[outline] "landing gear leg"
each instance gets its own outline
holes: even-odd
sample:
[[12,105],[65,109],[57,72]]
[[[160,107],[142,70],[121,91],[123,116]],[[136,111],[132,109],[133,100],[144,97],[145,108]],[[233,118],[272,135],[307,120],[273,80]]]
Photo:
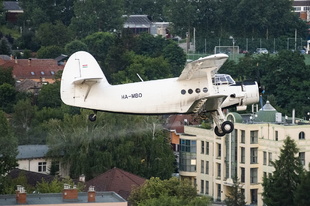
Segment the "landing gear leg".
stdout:
[[225,117],[220,107],[219,109],[218,107],[217,111],[211,112],[211,114],[216,125],[214,131],[217,136],[224,136],[224,135],[232,132],[234,128],[234,126],[232,122],[228,121],[224,121],[225,119]]
[[97,112],[98,111],[94,110],[94,114],[90,114],[89,116],[89,120],[93,122],[94,121],[96,120]]

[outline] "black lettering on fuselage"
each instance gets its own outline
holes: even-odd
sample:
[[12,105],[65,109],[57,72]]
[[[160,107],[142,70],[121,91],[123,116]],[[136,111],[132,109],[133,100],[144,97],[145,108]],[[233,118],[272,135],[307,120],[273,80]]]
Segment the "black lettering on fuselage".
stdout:
[[142,96],[142,93],[132,93],[134,94],[126,95],[121,95],[121,99],[127,99],[132,98],[133,99],[138,98],[142,98],[143,94]]

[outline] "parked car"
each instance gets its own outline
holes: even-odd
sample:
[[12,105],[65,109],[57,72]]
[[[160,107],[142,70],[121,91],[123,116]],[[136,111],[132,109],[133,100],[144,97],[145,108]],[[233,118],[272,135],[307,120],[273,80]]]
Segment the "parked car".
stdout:
[[265,48],[257,48],[256,51],[257,54],[268,54],[268,50]]

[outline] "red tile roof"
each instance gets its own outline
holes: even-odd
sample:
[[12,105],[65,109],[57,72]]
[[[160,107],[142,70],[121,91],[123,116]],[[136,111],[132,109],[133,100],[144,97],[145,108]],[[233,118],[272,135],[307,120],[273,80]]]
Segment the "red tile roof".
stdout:
[[193,115],[189,114],[185,114],[187,115],[170,115],[168,119],[168,123],[166,124],[166,128],[170,130],[175,130],[177,134],[178,133],[184,133],[184,125],[198,125],[200,120],[196,118],[196,120]]
[[58,70],[63,70],[64,66],[65,65],[58,65],[56,60],[52,59],[17,59],[13,60],[0,60],[0,65],[6,68],[7,67],[13,67],[13,78],[18,79],[35,79],[40,80],[41,78],[50,79],[54,79],[54,74],[56,74]]
[[142,185],[145,181],[146,179],[125,171],[117,168],[114,168],[86,182],[86,189],[88,189],[90,185],[91,186],[95,186],[95,191],[113,191],[117,193],[125,199],[127,200],[131,192],[133,185],[138,186]]

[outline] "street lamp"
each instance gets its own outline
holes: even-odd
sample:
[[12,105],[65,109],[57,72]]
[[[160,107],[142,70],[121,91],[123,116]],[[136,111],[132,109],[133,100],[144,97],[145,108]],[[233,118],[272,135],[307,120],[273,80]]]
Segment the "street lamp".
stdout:
[[234,59],[234,47],[235,41],[233,36],[230,36],[229,39],[232,39],[233,45],[233,61]]

